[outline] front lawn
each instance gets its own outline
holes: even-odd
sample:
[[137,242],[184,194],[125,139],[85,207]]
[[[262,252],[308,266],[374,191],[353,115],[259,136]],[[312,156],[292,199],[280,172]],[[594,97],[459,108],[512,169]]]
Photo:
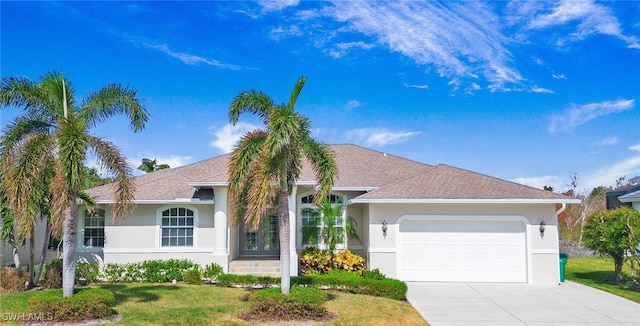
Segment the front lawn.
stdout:
[[[636,286],[631,282],[617,283],[614,276],[614,263],[612,259],[608,257],[593,256],[595,257],[568,258],[565,275],[566,279],[606,291],[633,301],[640,303],[640,288]],[[625,265],[622,272],[629,276],[630,272],[629,267]]]
[[[181,283],[175,286],[170,284],[136,283],[132,284],[107,284],[98,286],[111,290],[115,295],[115,310],[122,315],[122,320],[113,325],[235,325],[251,325],[255,324],[238,318],[238,313],[248,308],[247,296],[249,290],[233,288],[227,288],[205,285],[189,285]],[[343,293],[331,293],[331,298],[327,304],[328,310],[339,318],[325,325],[428,325],[408,302],[376,297]],[[0,317],[8,314],[31,313],[26,301],[35,292],[0,295]],[[3,324],[7,320],[1,320]]]

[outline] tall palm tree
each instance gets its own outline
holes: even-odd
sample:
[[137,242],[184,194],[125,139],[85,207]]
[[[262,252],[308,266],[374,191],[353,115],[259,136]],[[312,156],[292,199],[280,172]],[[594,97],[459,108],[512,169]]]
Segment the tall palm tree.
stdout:
[[290,237],[288,197],[300,175],[305,159],[314,170],[318,184],[314,204],[319,204],[331,191],[337,171],[334,155],[330,148],[311,137],[310,120],[295,111],[296,101],[306,81],[306,77],[301,77],[292,90],[288,103],[276,105],[268,95],[254,90],[240,92],[233,100],[229,109],[229,121],[235,125],[241,113],[252,113],[261,118],[264,123],[264,129],[247,132],[235,147],[229,164],[230,192],[234,200],[233,215],[236,221],[241,220],[250,227],[257,228],[261,220],[271,208],[277,208],[280,238],[281,292],[288,295],[290,288]]
[[114,176],[116,184],[114,188],[116,202],[113,207],[113,219],[122,218],[134,208],[133,201],[134,188],[131,169],[117,147],[113,143],[91,134],[91,129],[113,116],[121,114],[129,117],[131,129],[136,132],[143,130],[149,114],[136,96],[136,90],[116,84],[109,84],[97,92],[88,94],[80,103],[76,101],[73,85],[59,73],[51,72],[43,75],[38,83],[25,78],[3,77],[0,87],[0,105],[24,109],[24,115],[17,118],[7,127],[0,142],[3,165],[3,191],[15,216],[29,217],[34,213],[32,192],[41,190],[41,177],[52,165],[54,173],[49,187],[52,195],[51,205],[53,214],[52,223],[54,230],[62,228],[63,234],[63,296],[72,296],[75,277],[75,255],[77,240],[77,199],[85,197],[82,191],[86,171],[84,164],[88,154],[92,152],[103,168]]

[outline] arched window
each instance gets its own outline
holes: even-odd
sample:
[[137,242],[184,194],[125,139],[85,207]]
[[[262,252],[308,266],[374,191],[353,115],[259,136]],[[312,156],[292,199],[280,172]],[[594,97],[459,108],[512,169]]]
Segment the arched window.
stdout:
[[174,207],[162,211],[161,216],[161,247],[178,247],[193,246],[194,238],[194,211],[190,209],[182,207]]

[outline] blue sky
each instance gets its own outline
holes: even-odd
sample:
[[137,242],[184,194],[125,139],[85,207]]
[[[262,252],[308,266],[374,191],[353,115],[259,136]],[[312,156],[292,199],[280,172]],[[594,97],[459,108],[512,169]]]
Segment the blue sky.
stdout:
[[[115,141],[135,168],[143,158],[154,158],[175,167],[229,152],[238,136],[259,125],[259,120],[243,115],[235,129],[227,123],[228,104],[239,91],[253,89],[264,91],[278,102],[285,102],[299,76],[309,77],[297,104],[297,110],[311,119],[316,137],[327,143],[352,143],[430,164],[443,163],[538,187],[549,184],[557,190],[566,189],[570,174],[579,173],[581,186],[587,189],[600,185],[613,185],[616,178],[640,176],[640,2],[543,1],[457,2],[308,1],[208,2],[25,2],[0,1],[1,47],[0,70],[2,76],[24,76],[36,81],[43,73],[56,69],[72,81],[79,98],[113,81],[136,88],[152,116],[146,129],[140,134],[131,133],[123,119],[115,119],[95,130],[95,134]],[[0,111],[0,128],[5,126],[21,111],[4,107]]]

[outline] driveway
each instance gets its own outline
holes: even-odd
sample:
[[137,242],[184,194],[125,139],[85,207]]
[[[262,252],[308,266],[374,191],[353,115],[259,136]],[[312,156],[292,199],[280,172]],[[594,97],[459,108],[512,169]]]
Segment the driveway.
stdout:
[[629,325],[640,326],[640,304],[605,292],[572,282],[566,282],[556,286],[544,286],[509,283],[449,283],[427,282],[407,282],[408,288],[407,299],[415,307],[431,326],[456,325],[563,325]]

